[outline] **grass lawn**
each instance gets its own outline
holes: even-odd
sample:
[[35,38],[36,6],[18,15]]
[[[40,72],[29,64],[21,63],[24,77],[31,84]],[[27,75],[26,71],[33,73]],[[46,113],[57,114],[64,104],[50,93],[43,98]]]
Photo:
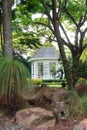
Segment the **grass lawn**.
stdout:
[[46,86],[53,87],[62,87],[61,84],[49,84]]
[[62,80],[51,80],[43,81],[43,84],[45,84],[50,87],[58,87],[59,88],[65,85],[66,84],[66,80],[64,79]]

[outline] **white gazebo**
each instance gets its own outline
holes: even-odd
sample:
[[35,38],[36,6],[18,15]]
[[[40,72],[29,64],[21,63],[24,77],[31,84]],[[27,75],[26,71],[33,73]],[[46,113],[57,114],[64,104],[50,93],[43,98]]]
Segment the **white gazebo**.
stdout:
[[55,48],[51,47],[46,47],[48,48],[44,47],[41,47],[36,53],[30,60],[31,64],[31,77],[32,79],[40,77],[38,78],[40,78],[44,80],[49,79],[59,79],[60,77],[60,70],[59,72],[60,68],[60,64],[58,60],[59,58],[59,57],[58,53]]

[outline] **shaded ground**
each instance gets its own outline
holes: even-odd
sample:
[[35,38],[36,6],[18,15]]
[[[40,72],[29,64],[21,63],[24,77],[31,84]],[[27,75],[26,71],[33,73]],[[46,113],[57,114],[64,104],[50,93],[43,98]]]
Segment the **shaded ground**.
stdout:
[[[0,119],[0,130],[27,130],[25,128],[19,127],[16,123],[15,117],[6,116],[5,114],[5,116],[1,116]],[[57,123],[54,128],[48,128],[48,130],[62,130],[60,129],[65,130],[73,130],[73,127],[74,125],[79,123],[82,119],[77,120],[73,119],[70,119],[66,120],[60,120],[62,121],[57,120]],[[43,128],[39,130],[45,130]]]

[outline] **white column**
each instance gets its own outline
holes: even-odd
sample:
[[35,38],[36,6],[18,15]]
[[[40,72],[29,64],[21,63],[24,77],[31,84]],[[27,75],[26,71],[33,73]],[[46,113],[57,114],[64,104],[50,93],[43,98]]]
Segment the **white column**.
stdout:
[[49,62],[45,62],[44,60],[43,67],[43,79],[50,79],[50,71]]
[[31,67],[31,78],[33,79],[38,77],[38,67],[37,62],[32,62]]
[[38,76],[38,63],[36,61],[34,64],[34,78],[37,78]]

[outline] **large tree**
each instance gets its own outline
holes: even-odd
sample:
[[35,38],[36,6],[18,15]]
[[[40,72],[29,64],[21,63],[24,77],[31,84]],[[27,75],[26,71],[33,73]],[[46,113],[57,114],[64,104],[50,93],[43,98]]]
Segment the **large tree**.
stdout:
[[[45,0],[40,0],[40,1],[43,6],[44,13],[47,17],[48,19],[48,24],[44,24],[46,26],[51,30],[55,37],[58,44],[59,49],[63,63],[64,67],[65,73],[69,87],[73,86],[76,82],[78,78],[78,66],[80,57],[84,49],[86,48],[85,35],[87,32],[87,27],[85,26],[84,26],[86,22],[87,18],[87,0],[86,0],[83,2],[82,0],[78,1],[66,0],[51,0],[53,1]],[[70,24],[72,24],[74,32],[74,41],[72,41],[67,33],[66,27],[64,23],[64,20],[68,22],[68,26],[70,26]],[[72,67],[71,70],[68,61],[66,57],[66,54],[64,49],[64,45],[68,47],[68,48],[71,52],[72,58]],[[38,24],[43,24],[43,23],[38,22],[40,23]],[[64,33],[65,39],[63,36]],[[63,34],[61,32],[62,30]]]
[[2,0],[2,4],[3,18],[3,29],[4,43],[4,55],[10,59],[13,59],[13,55],[12,42],[12,6],[13,0]]
[[[43,15],[36,21],[33,22],[37,24],[38,24],[38,28],[40,24],[40,28],[44,26],[48,28],[52,33],[54,35],[55,39],[58,44],[59,49],[60,53],[63,63],[65,74],[68,84],[69,88],[70,88],[75,85],[76,82],[78,78],[78,66],[80,57],[82,53],[86,47],[87,46],[86,39],[87,27],[84,25],[86,25],[87,15],[87,0],[75,0],[77,1],[71,0],[40,0],[32,1],[26,0],[21,0],[22,8],[21,8],[22,14],[27,14],[26,16],[33,13],[37,12]],[[65,51],[64,46],[68,47],[69,51],[70,50],[72,57],[72,65],[71,67],[67,59]],[[74,40],[72,40],[70,36],[67,32],[71,30],[73,30],[74,35]],[[68,30],[66,28],[66,24],[64,24],[64,21],[66,21]],[[26,8],[27,11],[26,12],[23,8]],[[43,19],[46,19],[45,22]],[[42,16],[46,16],[44,17],[42,18]]]
[[28,70],[24,65],[24,64],[15,60],[13,60],[13,55],[12,38],[12,6],[13,0],[2,0],[2,11],[3,17],[2,15],[3,21],[3,35],[4,45],[3,43],[4,48],[3,50],[4,56],[0,57],[0,101],[4,96],[4,101],[6,102],[2,103],[7,106],[8,110],[10,110],[10,112],[14,112],[18,107],[17,101],[19,92],[25,90],[26,87],[27,89],[30,81],[28,79],[30,75]]

